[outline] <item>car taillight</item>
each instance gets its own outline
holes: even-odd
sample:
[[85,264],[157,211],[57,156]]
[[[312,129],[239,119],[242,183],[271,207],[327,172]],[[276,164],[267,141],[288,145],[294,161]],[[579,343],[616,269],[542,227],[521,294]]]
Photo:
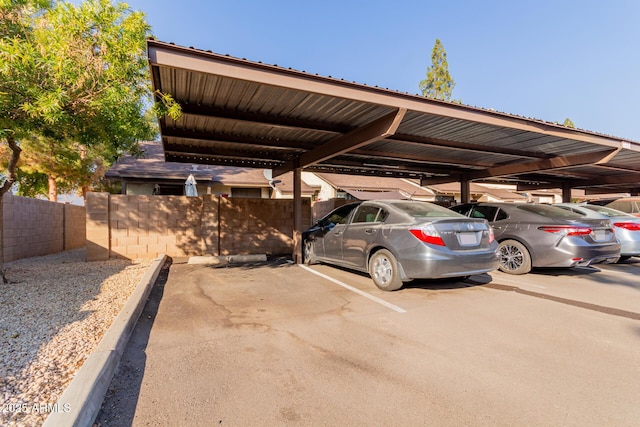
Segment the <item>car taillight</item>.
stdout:
[[640,223],[630,222],[618,222],[613,224],[616,227],[622,228],[631,231],[640,231]]
[[445,246],[444,242],[435,228],[431,223],[420,228],[408,230],[419,240],[425,243],[441,246]]
[[561,234],[568,236],[587,235],[592,234],[592,229],[587,227],[583,227],[567,226],[560,225],[558,226],[541,226],[537,228],[545,232]]
[[493,227],[489,226],[488,229],[488,240],[489,244],[493,242],[495,239],[495,237]]

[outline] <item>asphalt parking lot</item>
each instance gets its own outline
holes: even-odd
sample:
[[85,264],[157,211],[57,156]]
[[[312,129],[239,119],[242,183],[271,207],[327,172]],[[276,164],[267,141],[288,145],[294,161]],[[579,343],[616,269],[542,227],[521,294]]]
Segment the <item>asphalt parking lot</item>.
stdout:
[[623,264],[574,269],[535,270],[526,276],[512,276],[496,272],[460,281],[416,281],[393,293],[380,292],[367,276],[324,265],[298,266],[279,259],[268,263],[221,268],[173,263],[167,278],[157,284],[130,341],[96,423],[103,426],[142,425],[438,425],[638,425],[640,421],[640,276],[640,258]]

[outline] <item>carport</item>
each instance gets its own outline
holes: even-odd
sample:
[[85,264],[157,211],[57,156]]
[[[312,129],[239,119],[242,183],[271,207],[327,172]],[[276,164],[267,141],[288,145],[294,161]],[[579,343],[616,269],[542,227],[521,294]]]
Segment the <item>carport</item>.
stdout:
[[177,122],[166,116],[159,121],[166,161],[227,165],[271,169],[273,178],[290,171],[294,176],[294,259],[301,260],[301,170],[419,179],[422,185],[459,182],[463,201],[469,201],[471,182],[515,184],[520,191],[548,188],[562,188],[564,202],[570,200],[571,189],[584,189],[587,194],[618,193],[640,194],[640,143],[542,121],[356,83],[176,45],[149,39],[148,54],[154,90],[171,95],[182,107],[182,117]]

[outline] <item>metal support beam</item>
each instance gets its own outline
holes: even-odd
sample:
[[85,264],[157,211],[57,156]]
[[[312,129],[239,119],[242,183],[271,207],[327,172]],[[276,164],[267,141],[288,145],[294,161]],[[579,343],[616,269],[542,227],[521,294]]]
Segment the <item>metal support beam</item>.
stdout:
[[461,194],[461,203],[469,203],[471,200],[470,182],[465,175],[461,180],[460,182]]
[[323,161],[347,152],[354,150],[377,140],[386,138],[394,134],[399,126],[407,110],[401,108],[370,123],[331,140],[316,149],[303,154],[297,159],[297,162],[291,161],[273,171],[273,178],[291,171],[296,167],[295,163],[303,168]]
[[469,174],[471,180],[493,177],[504,176],[547,170],[559,169],[577,166],[595,164],[608,161],[618,150],[608,150],[592,153],[581,154],[569,156],[558,156],[553,158],[500,166],[480,171],[474,171]]
[[228,120],[236,122],[245,122],[253,124],[260,124],[272,127],[278,127],[286,129],[302,129],[307,130],[311,129],[317,132],[340,133],[348,132],[351,128],[347,126],[309,120],[304,120],[285,117],[279,115],[275,116],[244,111],[232,110],[221,108],[183,103],[181,106],[183,116],[189,116],[207,118],[215,118]]
[[571,194],[572,186],[570,182],[564,182],[562,185],[562,202],[565,203],[570,203],[571,201]]
[[292,256],[294,263],[299,264],[303,263],[302,248],[302,202],[301,191],[302,185],[301,174],[302,168],[295,168],[293,171],[293,189],[294,195],[293,204],[294,202],[293,211],[294,220],[293,223],[293,240],[294,250]]
[[420,185],[423,187],[425,186],[432,185],[446,184],[456,182],[460,182],[462,179],[462,175],[458,174],[452,174],[454,175],[447,176],[431,177],[427,178],[422,176]]
[[517,191],[522,192],[529,191],[533,190],[552,189],[562,188],[562,181],[550,181],[552,182],[528,183],[518,183],[516,187]]

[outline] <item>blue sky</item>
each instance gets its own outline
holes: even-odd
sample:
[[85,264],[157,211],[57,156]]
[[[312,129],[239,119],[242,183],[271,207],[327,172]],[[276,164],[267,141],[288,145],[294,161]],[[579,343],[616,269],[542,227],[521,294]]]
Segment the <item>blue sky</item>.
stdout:
[[213,0],[209,1],[129,0],[130,8],[145,12],[156,39],[243,58],[410,93],[418,93],[418,83],[425,76],[434,42],[439,37],[447,53],[449,70],[456,83],[452,97],[466,104],[548,121],[563,122],[568,116],[579,128],[640,142],[640,2],[636,0],[594,1],[590,0],[482,1],[463,0],[417,1],[357,1]]

